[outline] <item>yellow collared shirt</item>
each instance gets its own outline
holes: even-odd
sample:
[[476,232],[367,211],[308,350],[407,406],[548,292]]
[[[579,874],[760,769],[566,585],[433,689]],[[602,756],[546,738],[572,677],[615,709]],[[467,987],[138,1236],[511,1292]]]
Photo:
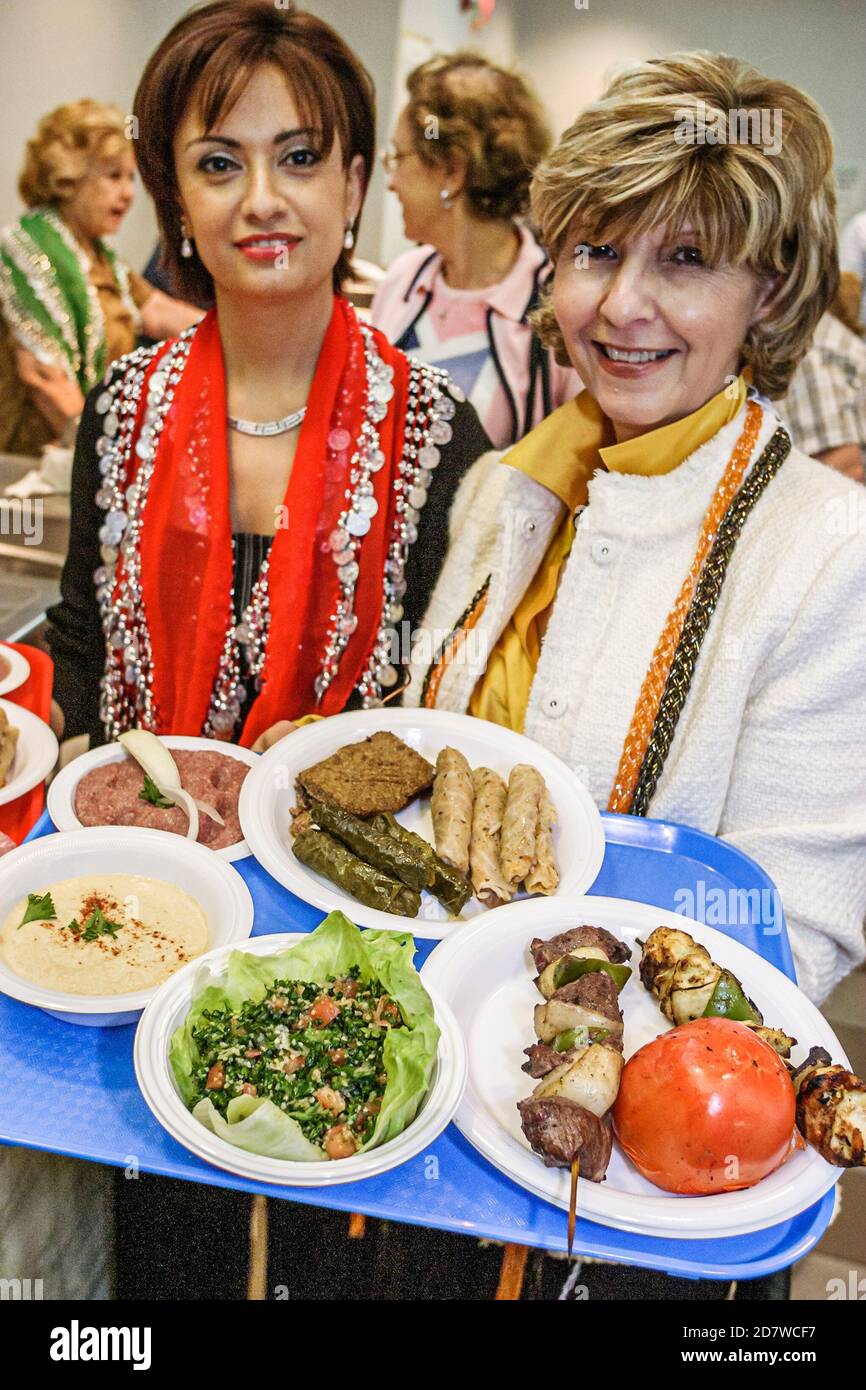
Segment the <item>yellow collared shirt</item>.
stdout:
[[527,590],[493,650],[485,672],[476,685],[469,703],[469,713],[521,732],[543,640],[562,570],[574,537],[574,510],[587,500],[586,487],[591,472],[600,467],[612,472],[659,476],[672,471],[735,417],[745,400],[749,375],[748,368],[737,380],[735,392],[726,387],[689,416],[622,443],[613,443],[611,426],[586,391],[555,414],[570,412],[568,446],[551,454],[551,450],[524,448],[546,425],[555,425],[553,415],[501,461],[522,471],[558,496],[567,509]]

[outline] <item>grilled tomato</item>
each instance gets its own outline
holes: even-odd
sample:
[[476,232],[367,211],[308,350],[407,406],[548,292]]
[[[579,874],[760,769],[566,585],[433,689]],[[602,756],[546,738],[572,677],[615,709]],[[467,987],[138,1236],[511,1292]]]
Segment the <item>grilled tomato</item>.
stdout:
[[613,1114],[614,1129],[620,1145],[644,1177],[664,1190],[681,1194],[702,1195],[750,1188],[778,1167],[795,1148],[795,1096],[790,1076],[781,1058],[745,1024],[720,1017],[707,1017],[676,1027],[638,1050],[625,1065]]

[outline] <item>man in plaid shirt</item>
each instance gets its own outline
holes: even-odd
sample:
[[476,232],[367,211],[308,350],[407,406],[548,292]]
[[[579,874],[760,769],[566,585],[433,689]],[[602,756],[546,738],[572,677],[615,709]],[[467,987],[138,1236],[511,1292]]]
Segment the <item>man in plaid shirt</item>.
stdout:
[[801,450],[860,482],[864,482],[864,459],[866,455],[866,344],[851,328],[858,327],[855,308],[851,312],[847,300],[856,306],[859,296],[859,279],[845,272],[833,310],[840,309],[840,318],[832,312],[824,313],[816,328],[812,345],[795,372],[786,395],[776,406],[789,428],[794,442]]

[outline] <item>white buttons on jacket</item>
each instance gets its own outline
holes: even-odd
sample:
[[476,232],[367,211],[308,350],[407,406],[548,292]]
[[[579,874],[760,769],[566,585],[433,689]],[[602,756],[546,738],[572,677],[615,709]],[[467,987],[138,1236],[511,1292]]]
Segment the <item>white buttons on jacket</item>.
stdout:
[[557,695],[544,698],[541,705],[542,711],[548,718],[555,719],[562,717],[567,712],[569,703],[567,698],[562,695]]
[[614,557],[614,549],[613,542],[608,538],[602,536],[594,539],[591,545],[591,554],[594,561],[600,565],[606,565],[610,563]]

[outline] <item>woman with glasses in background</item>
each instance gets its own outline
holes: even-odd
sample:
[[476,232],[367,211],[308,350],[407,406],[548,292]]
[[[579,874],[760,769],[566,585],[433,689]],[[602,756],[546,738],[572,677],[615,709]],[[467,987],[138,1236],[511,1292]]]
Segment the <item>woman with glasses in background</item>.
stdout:
[[533,169],[551,145],[542,108],[521,77],[470,53],[430,59],[408,77],[409,100],[396,125],[392,148],[382,155],[391,188],[400,199],[407,238],[423,244],[394,261],[375,295],[370,317],[392,342],[418,359],[446,368],[474,406],[490,438],[498,448],[511,444],[581,388],[573,369],[559,365],[541,343],[528,319],[553,271],[548,256],[523,222]]

